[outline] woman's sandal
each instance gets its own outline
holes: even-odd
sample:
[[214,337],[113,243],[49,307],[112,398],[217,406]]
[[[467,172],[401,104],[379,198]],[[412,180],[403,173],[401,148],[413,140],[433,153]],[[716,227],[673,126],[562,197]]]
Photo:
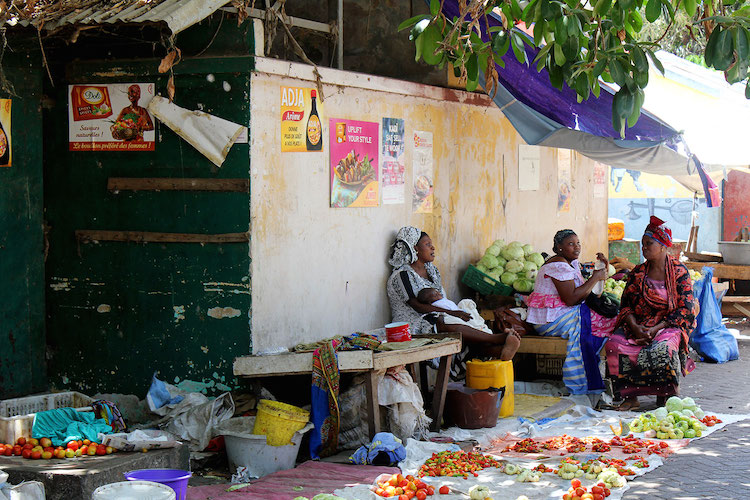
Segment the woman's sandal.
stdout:
[[637,400],[633,401],[629,400],[624,400],[616,409],[619,411],[629,411],[636,410],[640,408],[640,404]]

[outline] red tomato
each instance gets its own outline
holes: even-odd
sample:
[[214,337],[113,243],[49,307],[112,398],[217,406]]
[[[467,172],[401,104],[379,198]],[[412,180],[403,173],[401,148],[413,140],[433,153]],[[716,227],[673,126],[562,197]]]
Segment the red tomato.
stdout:
[[388,484],[395,487],[398,486],[399,480],[397,475],[394,475],[389,479]]
[[426,489],[427,485],[422,481],[420,480],[416,482],[417,489]]
[[408,499],[411,500],[415,495],[415,491],[409,490],[408,489],[405,493]]
[[13,448],[11,447],[6,447],[5,450],[4,455],[7,456],[11,456],[13,453]]
[[430,485],[428,485],[426,489],[427,491],[427,495],[429,496],[434,495],[434,487]]
[[578,479],[575,479],[571,480],[571,486],[574,488],[579,488],[581,485],[581,481]]
[[23,446],[26,444],[26,440],[25,437],[19,437],[16,444],[21,445],[19,446]]
[[611,493],[610,489],[605,487],[604,489],[604,493],[605,497],[609,497]]
[[409,497],[407,495],[403,494],[401,494],[400,496],[399,494],[398,500],[409,500]]
[[30,449],[23,449],[22,454],[21,456],[25,459],[30,459],[32,453]]
[[664,441],[661,441],[659,444],[660,448],[665,449],[663,448],[668,448],[669,445]]
[[424,489],[418,489],[415,496],[419,500],[425,500],[427,496],[426,490]]
[[77,441],[71,441],[67,443],[67,448],[72,450],[75,451],[79,448],[79,445]]
[[577,496],[581,497],[586,491],[585,489],[579,486],[578,488],[577,486],[575,492],[576,496]]
[[409,481],[405,479],[404,479],[400,481],[398,485],[399,487],[404,488],[409,485]]
[[444,485],[439,488],[439,493],[442,494],[448,494],[450,493],[450,489],[448,486]]
[[605,498],[603,494],[593,494],[593,500],[604,500],[604,498]]
[[603,494],[604,489],[600,486],[596,485],[591,488],[591,493],[594,494]]

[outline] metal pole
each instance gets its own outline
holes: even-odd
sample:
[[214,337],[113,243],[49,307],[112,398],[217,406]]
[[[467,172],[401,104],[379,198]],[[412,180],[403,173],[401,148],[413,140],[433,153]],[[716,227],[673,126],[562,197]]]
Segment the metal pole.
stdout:
[[344,69],[343,54],[343,0],[338,0],[337,22],[338,26],[337,45],[337,63],[338,69]]

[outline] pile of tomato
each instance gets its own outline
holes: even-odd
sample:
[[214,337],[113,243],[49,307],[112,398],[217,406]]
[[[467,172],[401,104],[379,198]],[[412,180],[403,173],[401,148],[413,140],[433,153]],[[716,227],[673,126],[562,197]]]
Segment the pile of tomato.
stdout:
[[72,441],[68,442],[65,447],[59,446],[54,448],[50,439],[46,438],[37,439],[31,438],[19,437],[15,445],[9,444],[0,444],[0,456],[20,456],[26,459],[44,459],[46,460],[54,458],[62,459],[79,457],[89,455],[87,456],[107,455],[116,452],[114,448],[86,440]]
[[430,476],[436,477],[440,476],[463,477],[465,480],[469,475],[478,476],[477,471],[487,468],[494,467],[499,468],[501,464],[493,458],[482,453],[458,451],[452,452],[448,451],[444,451],[439,453],[433,453],[431,457],[421,466],[418,473],[419,477]]
[[506,447],[502,452],[513,451],[523,453],[537,453],[541,451],[540,444],[532,438],[525,438],[512,445]]
[[707,415],[703,419],[699,420],[708,427],[712,427],[717,424],[722,422],[722,420],[715,416],[711,415],[711,416]]
[[[377,481],[377,486],[374,491],[379,497],[396,497],[400,500],[410,500],[414,498],[418,500],[425,500],[427,496],[431,496],[435,494],[434,487],[425,483],[411,475],[394,474],[383,481]],[[440,494],[447,494],[451,491],[448,486],[442,486],[438,489]]]
[[607,488],[605,484],[601,482],[596,485],[591,487],[589,492],[586,487],[582,485],[580,479],[573,479],[571,482],[571,486],[566,494],[562,496],[562,500],[570,500],[574,499],[587,500],[603,500],[611,494],[611,491]]

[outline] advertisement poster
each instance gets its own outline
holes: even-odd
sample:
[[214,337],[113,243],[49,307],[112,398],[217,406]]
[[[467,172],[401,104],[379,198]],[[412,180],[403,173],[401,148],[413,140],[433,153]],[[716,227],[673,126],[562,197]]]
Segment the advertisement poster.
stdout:
[[434,179],[433,166],[433,136],[432,132],[419,131],[414,131],[414,148],[413,161],[414,183],[412,203],[414,212],[419,213],[431,213],[433,209],[433,183]]
[[339,208],[346,207],[374,207],[379,205],[378,162],[378,154],[379,146],[378,141],[379,123],[331,118],[329,125],[330,173],[331,191],[331,207]]
[[316,89],[297,87],[281,87],[281,104],[280,108],[281,116],[281,152],[296,152],[323,151],[323,137],[321,113],[322,109],[317,97]]
[[518,145],[518,162],[519,168],[518,179],[520,191],[535,191],[539,189],[540,177],[540,148],[536,146],[522,145]]
[[69,86],[69,151],[154,151],[155,147],[154,119],[146,109],[154,95],[154,83],[149,83],[124,84],[97,84]]
[[593,179],[594,183],[593,188],[593,194],[594,198],[607,198],[607,166],[603,164],[598,162],[594,162],[594,172]]
[[570,203],[572,188],[572,151],[567,149],[557,149],[558,175],[558,213],[570,212]]
[[404,156],[405,146],[404,142],[405,138],[404,120],[396,118],[382,118],[382,137],[381,150],[382,166],[381,170],[382,198],[383,204],[403,204],[405,200],[405,161]]
[[11,127],[11,99],[0,99],[0,167],[11,167],[12,163],[12,150]]

